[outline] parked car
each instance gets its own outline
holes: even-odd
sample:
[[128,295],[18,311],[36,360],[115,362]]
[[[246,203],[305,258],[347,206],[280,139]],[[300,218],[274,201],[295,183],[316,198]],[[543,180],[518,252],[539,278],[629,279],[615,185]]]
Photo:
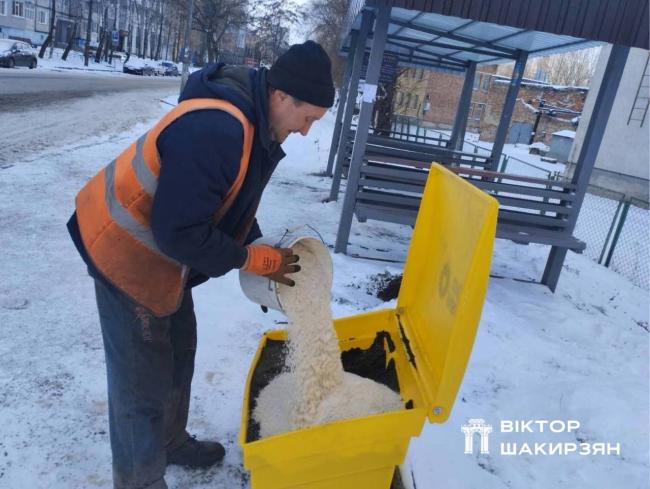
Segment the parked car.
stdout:
[[164,69],[164,75],[167,76],[179,76],[180,74],[177,65],[174,63],[164,61],[160,63],[162,68]]
[[155,77],[156,76],[165,76],[165,69],[162,65],[157,63],[153,67]]
[[154,75],[154,68],[150,66],[135,67],[128,65],[123,65],[123,73],[135,75],[146,76],[150,76]]
[[128,55],[124,52],[118,51],[113,51],[112,56],[112,60],[124,62],[126,60],[127,56]]
[[32,69],[37,68],[37,57],[35,52],[30,45],[24,42],[7,39],[0,39],[0,65],[12,68],[15,66],[26,66]]

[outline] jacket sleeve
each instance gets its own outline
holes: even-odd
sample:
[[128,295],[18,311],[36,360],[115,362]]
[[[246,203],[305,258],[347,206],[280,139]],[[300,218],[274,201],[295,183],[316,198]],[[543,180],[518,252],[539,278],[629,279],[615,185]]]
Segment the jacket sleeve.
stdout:
[[158,185],[153,202],[151,226],[155,241],[163,253],[207,276],[217,277],[243,265],[248,252],[230,236],[218,229],[213,220],[215,209],[219,208],[238,173],[243,147],[243,129],[239,121],[226,112],[215,110],[200,110],[183,115],[166,128],[159,136],[157,146],[161,159],[161,166]]
[[262,237],[263,235],[259,226],[257,219],[254,219],[253,223],[244,244],[247,245],[258,239]]

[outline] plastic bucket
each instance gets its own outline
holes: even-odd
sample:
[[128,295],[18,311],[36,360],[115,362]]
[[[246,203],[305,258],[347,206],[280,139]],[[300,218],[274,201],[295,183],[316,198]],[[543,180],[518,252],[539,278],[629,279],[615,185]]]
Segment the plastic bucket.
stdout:
[[[278,287],[282,285],[264,276],[240,271],[239,275],[240,285],[242,290],[247,298],[256,303],[279,311],[284,312],[278,292]],[[327,247],[320,238],[305,235],[297,236],[291,233],[286,233],[279,241],[270,239],[262,238],[256,241],[255,244],[266,244],[286,248],[305,247],[311,252],[319,256],[320,261],[328,264],[328,273],[333,274],[333,267],[330,253]]]

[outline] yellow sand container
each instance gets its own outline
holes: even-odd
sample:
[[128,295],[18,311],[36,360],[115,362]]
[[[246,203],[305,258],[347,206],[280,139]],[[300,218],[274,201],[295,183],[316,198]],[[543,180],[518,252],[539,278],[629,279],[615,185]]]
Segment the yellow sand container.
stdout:
[[339,421],[247,442],[251,380],[267,340],[286,340],[286,331],[270,331],[263,337],[250,370],[243,403],[240,439],[245,467],[251,471],[251,489],[301,488],[305,489],[389,489],[396,465],[403,463],[411,437],[419,435],[427,417],[430,422],[443,423],[449,416],[471,352],[486,292],[498,212],[497,201],[437,164],[432,164],[410,246],[396,307],[339,319],[335,323],[341,351],[357,348],[369,348],[380,331],[389,332],[394,344],[393,352],[385,345],[387,363],[394,358],[402,399],[412,407],[393,412]]

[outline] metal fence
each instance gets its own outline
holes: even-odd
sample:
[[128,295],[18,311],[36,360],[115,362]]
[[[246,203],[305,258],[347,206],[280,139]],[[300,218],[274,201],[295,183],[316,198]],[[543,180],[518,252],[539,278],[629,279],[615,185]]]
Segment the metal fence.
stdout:
[[645,289],[650,289],[650,247],[649,243],[650,215],[647,202],[625,196],[621,194],[614,195],[609,191],[610,197],[605,197],[588,193],[582,206],[574,234],[588,245],[584,254],[598,263],[615,271],[626,277],[634,284]]

